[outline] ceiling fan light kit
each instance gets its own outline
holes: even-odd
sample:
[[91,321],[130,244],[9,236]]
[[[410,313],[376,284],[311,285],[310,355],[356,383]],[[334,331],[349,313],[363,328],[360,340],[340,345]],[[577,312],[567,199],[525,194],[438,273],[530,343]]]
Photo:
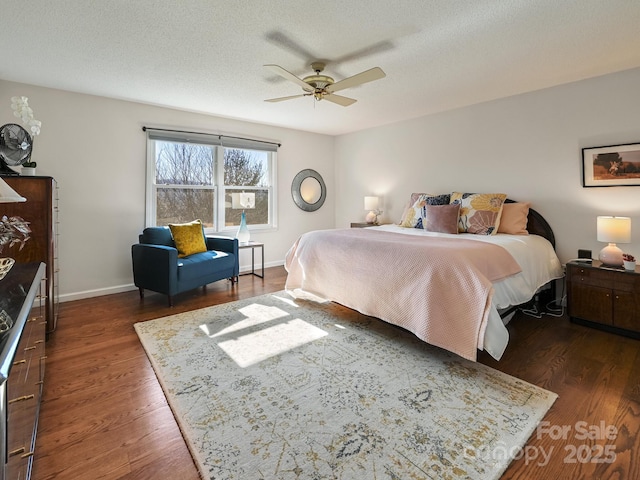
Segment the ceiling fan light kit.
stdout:
[[292,73],[277,65],[270,64],[265,66],[285,79],[294,83],[301,87],[305,93],[291,96],[275,98],[264,100],[268,102],[278,102],[312,95],[317,102],[323,99],[345,107],[353,104],[357,100],[347,97],[336,95],[334,92],[350,88],[383,78],[386,76],[382,69],[376,67],[336,82],[332,77],[320,74],[326,66],[324,62],[312,62],[311,67],[316,73],[301,79]]

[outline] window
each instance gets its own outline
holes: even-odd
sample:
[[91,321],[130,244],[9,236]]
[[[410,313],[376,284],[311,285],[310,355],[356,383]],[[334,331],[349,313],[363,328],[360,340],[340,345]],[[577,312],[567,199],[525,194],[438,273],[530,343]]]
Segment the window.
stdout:
[[244,209],[247,223],[251,229],[274,228],[278,225],[275,217],[276,207],[275,194],[276,144],[211,135],[148,129],[147,164],[147,226],[186,222],[201,218],[207,232],[235,231],[240,222],[241,214]]

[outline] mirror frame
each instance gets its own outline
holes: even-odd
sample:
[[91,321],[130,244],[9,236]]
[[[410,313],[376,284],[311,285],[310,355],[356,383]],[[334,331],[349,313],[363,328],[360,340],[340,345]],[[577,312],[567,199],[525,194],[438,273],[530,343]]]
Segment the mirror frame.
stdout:
[[[292,182],[291,191],[294,203],[301,209],[308,212],[316,211],[324,204],[326,197],[326,187],[322,177],[318,172],[312,169],[304,169],[295,176]],[[314,203],[309,203],[304,200],[301,193],[301,188],[303,181],[310,177],[318,181],[321,190],[319,199]]]

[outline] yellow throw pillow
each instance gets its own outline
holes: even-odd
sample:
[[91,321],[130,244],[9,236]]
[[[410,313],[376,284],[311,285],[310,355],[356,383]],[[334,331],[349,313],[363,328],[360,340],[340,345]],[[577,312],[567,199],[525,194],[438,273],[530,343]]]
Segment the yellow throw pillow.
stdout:
[[183,224],[169,224],[170,229],[180,258],[197,253],[206,252],[206,244],[202,228],[202,224],[200,220],[196,220],[192,222]]

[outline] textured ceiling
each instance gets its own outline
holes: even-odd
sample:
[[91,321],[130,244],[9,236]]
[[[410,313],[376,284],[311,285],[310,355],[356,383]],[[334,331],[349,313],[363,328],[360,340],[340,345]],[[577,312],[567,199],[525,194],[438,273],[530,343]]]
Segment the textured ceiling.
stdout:
[[[640,0],[326,0],[322,2],[302,0],[242,0],[236,1],[176,0],[0,0],[0,44],[4,53],[0,69],[1,79],[158,105],[334,135],[362,129],[640,66]],[[299,87],[276,76],[262,65],[275,63],[301,77],[312,73],[309,64],[318,59],[327,60],[326,74],[338,80],[379,65],[387,74],[387,78],[339,92],[358,101],[348,108],[306,97],[279,103],[266,103],[265,99],[302,93]]]

